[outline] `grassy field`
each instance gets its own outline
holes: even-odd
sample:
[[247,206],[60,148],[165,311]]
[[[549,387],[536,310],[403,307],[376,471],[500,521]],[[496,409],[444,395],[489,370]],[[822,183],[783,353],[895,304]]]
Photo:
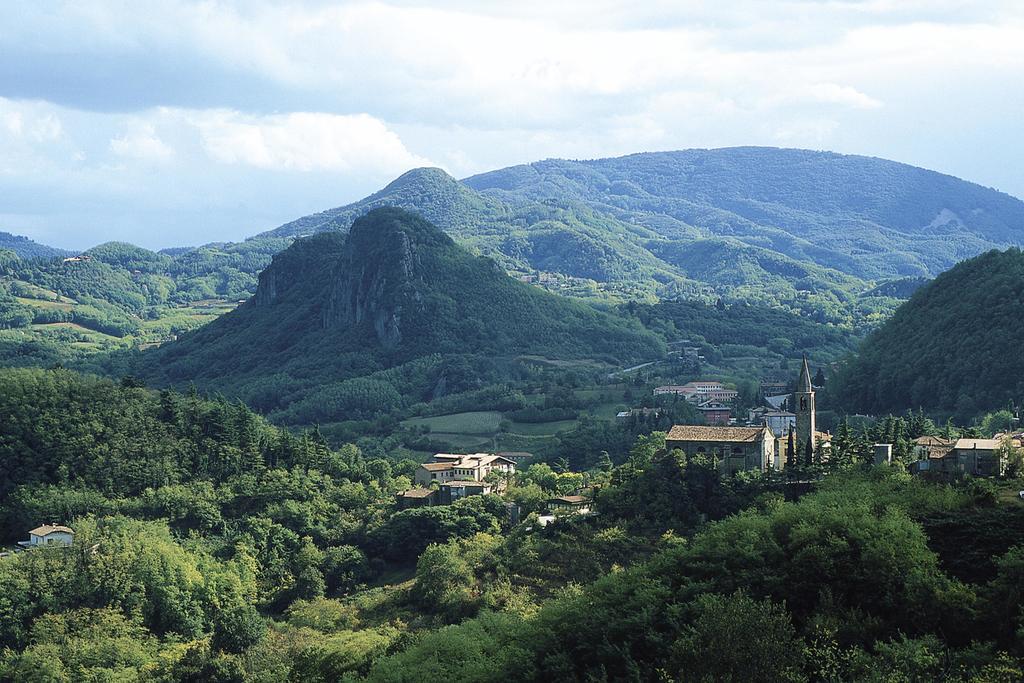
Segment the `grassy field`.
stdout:
[[560,432],[567,431],[573,429],[577,424],[577,420],[563,420],[561,421],[538,423],[527,423],[513,422],[511,426],[510,433],[517,434],[528,436],[552,436]]
[[[76,323],[64,322],[32,324],[19,330],[25,335],[18,339],[49,338],[59,335],[75,349],[88,353],[107,351],[112,347],[135,346],[146,348],[157,346],[174,335],[197,328],[232,310],[238,302],[212,299],[181,306],[164,308],[158,318],[139,320],[140,333],[120,338],[97,331]],[[30,285],[21,283],[27,295],[15,297],[19,303],[43,310],[73,311],[81,305],[72,298],[59,296],[54,292]],[[78,337],[76,341],[67,341],[68,334]]]
[[432,433],[484,435],[492,435],[497,432],[503,415],[496,411],[481,411],[479,412],[468,412],[424,418],[412,418],[404,421],[403,425],[411,427],[428,427]]
[[30,306],[46,309],[55,309],[69,311],[73,309],[74,304],[63,301],[57,301],[19,297],[15,297],[18,302]]
[[406,419],[402,424],[407,427],[426,427],[430,429],[429,440],[456,451],[488,450],[495,449],[532,451],[540,448],[556,434],[575,428],[577,420],[566,420],[543,423],[525,423],[511,422],[508,432],[499,431],[504,416],[499,411],[477,411],[438,416]]
[[430,437],[431,441],[445,445],[449,450],[458,451],[472,451],[479,450],[481,451],[489,449],[492,443],[492,439],[490,435],[479,435],[444,433],[437,433],[431,432]]

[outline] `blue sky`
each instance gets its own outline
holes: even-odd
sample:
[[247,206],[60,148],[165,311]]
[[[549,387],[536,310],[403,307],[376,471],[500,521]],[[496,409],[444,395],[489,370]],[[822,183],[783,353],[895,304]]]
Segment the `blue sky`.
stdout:
[[951,0],[769,0],[642,2],[524,0],[514,3],[200,1],[0,3],[0,228],[59,246],[81,248],[116,238],[154,248],[241,239],[304,214],[354,201],[414,166],[437,165],[459,177],[507,165],[551,157],[590,158],[642,151],[755,144],[823,149],[885,157],[934,169],[1024,197],[1024,3]]

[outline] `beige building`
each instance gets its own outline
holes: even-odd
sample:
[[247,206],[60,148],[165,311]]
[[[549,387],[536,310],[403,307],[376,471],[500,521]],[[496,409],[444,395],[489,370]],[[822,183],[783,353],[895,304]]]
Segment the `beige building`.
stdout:
[[721,471],[728,474],[743,470],[754,470],[765,471],[773,466],[775,453],[775,436],[767,426],[755,427],[709,426],[677,425],[672,427],[667,436],[666,445],[669,450],[679,449],[688,455],[709,454],[715,457]]
[[513,460],[500,455],[481,453],[464,455],[439,453],[432,456],[431,461],[418,466],[415,475],[415,483],[419,486],[428,486],[433,483],[441,485],[451,482],[481,482],[492,472],[500,472],[506,475],[513,475],[517,464]]
[[693,381],[683,385],[666,385],[655,388],[653,392],[655,396],[668,395],[680,395],[688,402],[697,404],[709,401],[715,401],[730,403],[739,395],[737,391],[725,388],[719,381]]

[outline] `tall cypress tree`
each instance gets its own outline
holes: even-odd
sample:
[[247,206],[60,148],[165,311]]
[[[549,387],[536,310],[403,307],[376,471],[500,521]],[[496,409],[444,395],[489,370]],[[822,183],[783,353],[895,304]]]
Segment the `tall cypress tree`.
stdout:
[[786,452],[786,468],[788,469],[794,467],[797,463],[795,447],[795,439],[793,426],[789,429]]

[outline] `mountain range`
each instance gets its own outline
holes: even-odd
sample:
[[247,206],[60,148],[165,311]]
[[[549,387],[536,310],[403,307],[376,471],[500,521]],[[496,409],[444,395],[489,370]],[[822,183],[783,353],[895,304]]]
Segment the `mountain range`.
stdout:
[[469,248],[492,257],[511,271],[554,273],[598,282],[598,288],[621,296],[720,297],[778,303],[832,322],[855,323],[869,312],[858,306],[859,295],[875,296],[874,285],[892,279],[933,277],[958,261],[989,249],[1024,243],[1024,203],[1014,197],[946,175],[882,159],[793,149],[730,148],[641,154],[590,161],[550,160],[498,170],[457,181],[439,169],[415,169],[364,200],[292,221],[264,235],[297,236],[328,230],[346,230],[354,218],[376,206],[391,205],[418,211]]
[[375,207],[394,206],[419,213],[471,252],[492,258],[503,270],[550,291],[591,300],[610,302],[676,300],[749,304],[783,310],[859,333],[875,327],[919,286],[958,261],[991,249],[1024,244],[1024,203],[1005,194],[935,172],[880,159],[790,149],[734,148],[639,154],[591,161],[549,160],[489,172],[459,181],[437,168],[413,169],[362,201],[301,218],[240,243],[153,252],[123,243],[108,243],[84,252],[88,259],[63,262],[66,252],[0,233],[0,329],[0,358],[0,363],[25,360],[25,339],[52,346],[46,354],[28,356],[54,363],[69,349],[77,354],[163,342],[216,317],[255,293],[259,274],[295,237],[327,232],[346,232],[356,219]]

